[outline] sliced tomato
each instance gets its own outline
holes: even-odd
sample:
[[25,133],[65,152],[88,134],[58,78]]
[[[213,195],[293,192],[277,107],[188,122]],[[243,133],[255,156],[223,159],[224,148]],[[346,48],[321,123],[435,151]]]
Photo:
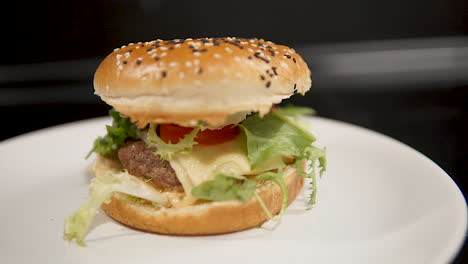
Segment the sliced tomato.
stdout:
[[[202,131],[198,132],[195,141],[202,145],[215,145],[227,142],[234,139],[239,133],[239,130],[237,126],[229,125],[219,129],[206,129]],[[174,124],[160,124],[159,127],[159,135],[163,140],[167,142],[176,143],[187,134],[191,132],[193,128],[179,126]]]

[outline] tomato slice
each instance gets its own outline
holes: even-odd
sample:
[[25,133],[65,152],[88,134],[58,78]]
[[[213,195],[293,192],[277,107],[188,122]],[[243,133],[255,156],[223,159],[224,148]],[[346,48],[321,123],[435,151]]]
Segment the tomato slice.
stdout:
[[[234,139],[239,133],[239,127],[231,125],[228,125],[219,129],[206,129],[202,131],[199,131],[195,139],[200,145],[215,145],[227,142]],[[167,142],[176,143],[187,134],[191,132],[194,129],[189,127],[184,127],[173,124],[160,124],[159,127],[159,135],[163,140]]]

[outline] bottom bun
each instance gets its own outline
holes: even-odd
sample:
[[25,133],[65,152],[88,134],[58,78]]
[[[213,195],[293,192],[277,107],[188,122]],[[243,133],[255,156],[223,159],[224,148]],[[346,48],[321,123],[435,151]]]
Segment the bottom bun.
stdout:
[[[115,193],[111,201],[107,204],[102,204],[102,209],[111,217],[119,222],[131,227],[138,229],[156,233],[178,235],[202,235],[217,234],[233,232],[255,227],[269,219],[262,207],[254,196],[248,201],[244,202],[238,201],[223,201],[202,203],[179,208],[162,208],[158,209],[151,205],[132,201],[127,195],[119,193]],[[278,214],[281,208],[282,200],[282,193],[278,185],[271,182],[267,182],[256,190],[260,195],[270,212],[274,215]],[[288,189],[289,197],[289,204],[293,202],[303,187],[304,182],[304,178],[298,175],[294,169],[288,169],[285,177],[285,181]]]

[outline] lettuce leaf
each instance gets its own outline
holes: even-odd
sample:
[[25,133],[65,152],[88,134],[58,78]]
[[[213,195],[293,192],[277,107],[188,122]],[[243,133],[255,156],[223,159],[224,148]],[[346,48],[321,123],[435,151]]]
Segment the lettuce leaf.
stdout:
[[[322,176],[326,169],[326,153],[325,149],[318,148],[312,145],[316,138],[302,125],[297,117],[301,114],[314,113],[312,109],[301,107],[287,107],[282,109],[276,110],[271,112],[262,118],[255,114],[248,117],[239,125],[244,133],[246,138],[247,153],[252,169],[253,169],[278,155],[285,156],[294,156],[296,160],[296,168],[300,175],[311,179],[310,194],[308,204],[311,205],[315,204],[317,191],[316,172],[317,165]],[[303,161],[310,161],[309,173],[303,171],[301,165]]]
[[[309,189],[311,192],[309,198],[308,205],[314,205],[316,202],[317,189],[316,172],[318,167],[320,178],[326,170],[327,163],[326,156],[326,148],[319,148],[311,145],[304,150],[296,159],[296,164],[295,162],[297,172],[302,176],[311,179]],[[309,172],[302,170],[302,161],[311,161],[307,169]]]
[[213,180],[206,181],[198,185],[192,189],[192,195],[199,199],[214,201],[237,200],[246,201],[250,199],[253,195],[255,191],[256,187],[256,181],[248,179],[245,176],[235,175],[217,174]]
[[126,138],[138,138],[138,128],[127,118],[121,117],[119,113],[113,109],[109,110],[109,114],[113,119],[112,126],[106,125],[107,134],[102,137],[98,137],[94,142],[93,147],[86,157],[87,158],[94,152],[106,156],[116,156],[117,151],[120,147],[124,145]]
[[260,164],[272,159],[275,155],[288,156],[296,156],[303,152],[311,143],[315,141],[315,137],[299,125],[285,116],[273,111],[261,118],[256,114],[249,116],[239,125],[246,136],[246,142],[248,158],[253,170]]
[[260,196],[256,191],[257,183],[263,181],[271,181],[278,185],[282,192],[282,206],[279,215],[279,219],[281,218],[288,204],[288,192],[286,184],[283,177],[283,173],[280,168],[277,173],[271,171],[259,174],[253,179],[249,179],[244,176],[238,175],[217,174],[213,180],[206,181],[198,185],[192,189],[192,195],[199,199],[214,201],[219,201],[234,200],[247,201],[251,199],[254,195],[269,218],[273,217],[271,213]]
[[190,133],[185,135],[184,138],[180,139],[178,143],[173,144],[172,142],[167,143],[158,136],[156,132],[157,125],[151,124],[149,128],[148,133],[146,138],[146,142],[149,147],[155,147],[158,149],[152,154],[156,155],[160,155],[161,158],[165,160],[171,160],[175,153],[182,153],[189,154],[193,148],[194,144],[195,145],[199,143],[195,141],[196,134],[201,130],[201,126],[195,127]]
[[141,180],[125,172],[119,172],[117,173],[108,171],[92,179],[90,186],[90,191],[87,202],[81,206],[78,210],[66,219],[64,225],[64,237],[69,241],[75,240],[78,245],[85,247],[84,238],[87,233],[91,223],[100,207],[104,203],[109,203],[113,192],[120,192],[129,194],[135,197],[139,197],[156,203],[161,204],[166,203],[166,198],[160,194],[152,187],[145,183]]
[[300,116],[301,115],[315,115],[316,113],[317,112],[313,109],[308,107],[289,105],[288,105],[284,107],[281,107],[275,111],[280,114],[285,116],[296,117]]

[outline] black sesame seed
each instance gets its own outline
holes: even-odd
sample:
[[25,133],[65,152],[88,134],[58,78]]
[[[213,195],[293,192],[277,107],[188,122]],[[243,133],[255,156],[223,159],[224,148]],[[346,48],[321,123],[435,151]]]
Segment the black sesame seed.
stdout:
[[296,63],[296,59],[294,58],[293,57],[293,62]]
[[125,64],[129,63],[125,60],[121,63]]
[[269,81],[266,83],[266,87],[269,88],[271,85],[271,81]]
[[206,44],[207,43],[209,43],[209,40],[207,39],[201,39],[202,42]]
[[174,40],[170,40],[165,43],[167,44],[174,44],[178,43]]
[[278,75],[277,70],[276,72],[277,68],[278,67],[272,67],[272,71],[273,71],[275,75]]
[[248,56],[248,59],[251,60],[252,58],[252,56]]
[[203,71],[201,67],[199,67],[197,71],[198,74],[201,74]]
[[287,54],[286,54],[283,56],[289,59],[291,59],[291,56]]
[[168,49],[171,50],[172,50],[176,47],[172,46]]
[[153,46],[157,48],[161,46],[160,43],[156,43],[151,46]]
[[272,49],[272,47],[268,45],[265,47],[268,49]]
[[264,47],[264,45],[262,43],[258,42],[258,46],[260,47]]
[[146,50],[148,52],[149,52],[153,50],[153,47],[151,47]]
[[270,52],[271,56],[275,56],[275,52],[272,50],[267,50]]
[[132,51],[134,50],[130,49],[126,51],[129,53],[134,52]]
[[144,47],[144,44],[141,44],[140,47]]
[[267,63],[271,62],[266,59],[267,58],[262,57],[260,52],[256,52],[254,55],[255,57]]
[[261,80],[265,80],[265,77],[262,75],[260,75]]
[[200,52],[206,52],[207,50],[208,49],[204,48],[200,50],[198,51]]
[[137,65],[140,65],[142,62],[142,60],[138,59],[136,62]]
[[293,88],[294,90],[295,92],[296,90],[296,88],[297,84],[295,83]]
[[159,61],[160,59],[160,57],[156,56],[152,58],[154,58],[154,60]]
[[220,44],[218,39],[214,39],[213,42],[214,45],[219,46]]
[[167,72],[166,71],[162,71],[162,77],[165,78],[167,77]]

